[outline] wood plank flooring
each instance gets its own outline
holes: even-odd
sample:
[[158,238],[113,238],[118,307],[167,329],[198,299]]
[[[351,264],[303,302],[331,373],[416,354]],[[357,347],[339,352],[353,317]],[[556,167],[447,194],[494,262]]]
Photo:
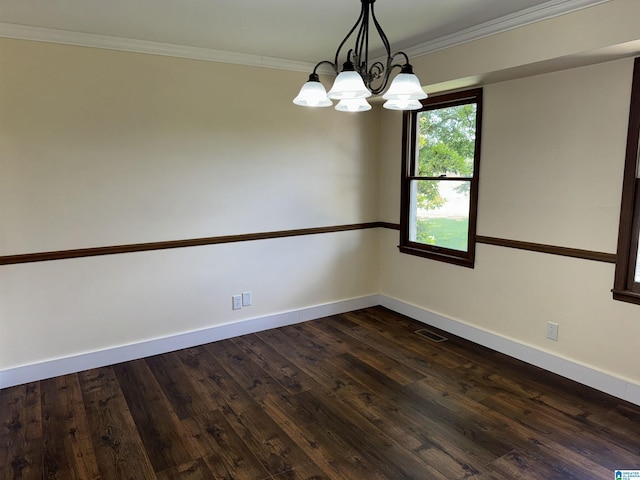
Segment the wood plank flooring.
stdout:
[[0,480],[31,479],[132,479],[368,480],[434,479],[614,479],[614,469],[640,469],[640,408],[440,331],[448,340],[439,344],[414,333],[424,325],[380,307],[375,307],[121,364],[0,390]]

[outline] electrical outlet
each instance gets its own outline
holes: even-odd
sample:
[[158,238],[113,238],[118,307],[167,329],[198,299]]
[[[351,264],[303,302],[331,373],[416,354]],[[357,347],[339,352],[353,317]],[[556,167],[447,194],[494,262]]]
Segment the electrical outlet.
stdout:
[[250,291],[248,291],[242,293],[242,306],[244,307],[251,306],[252,302],[252,295]]
[[242,295],[233,295],[232,298],[232,309],[234,310],[238,310],[242,308]]
[[558,340],[558,336],[559,324],[552,322],[548,322],[547,325],[547,338],[556,341]]

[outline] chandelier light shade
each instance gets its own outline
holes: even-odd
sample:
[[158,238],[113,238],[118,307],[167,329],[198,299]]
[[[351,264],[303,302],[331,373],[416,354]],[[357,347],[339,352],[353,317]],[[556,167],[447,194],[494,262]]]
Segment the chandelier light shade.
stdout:
[[336,99],[340,100],[345,99],[362,99],[370,97],[372,94],[365,84],[362,77],[353,69],[353,64],[345,64],[342,72],[338,74],[331,89],[327,94],[330,99]]
[[313,73],[309,76],[309,80],[304,84],[296,98],[294,98],[293,103],[300,106],[317,107],[325,107],[332,106],[332,101],[328,98],[327,93],[325,88],[319,80],[318,74]]
[[[392,70],[401,69],[391,83],[388,90],[382,97],[387,100],[382,107],[394,110],[413,110],[421,108],[421,100],[427,97],[410,63],[407,55],[403,52],[391,53],[390,44],[375,15],[373,5],[376,0],[361,0],[361,11],[358,20],[338,47],[333,62],[326,60],[319,62],[293,102],[297,105],[312,107],[324,107],[333,105],[332,99],[340,101],[335,108],[340,111],[349,111],[353,112],[371,110],[370,104],[365,100],[372,95],[379,95],[387,89]],[[369,54],[369,34],[372,22],[386,52],[386,60],[370,63]],[[320,81],[316,70],[323,64],[330,65],[337,75],[333,85],[328,94]],[[345,60],[342,65],[342,71],[339,71],[339,60],[342,49],[357,30],[354,48],[348,50]],[[394,63],[399,56],[402,63]]]
[[413,72],[411,65],[405,65],[399,74],[395,77],[386,93],[381,97],[386,100],[419,100],[427,98],[427,94],[423,90],[417,77]]
[[364,111],[371,110],[371,105],[367,102],[365,98],[354,98],[350,99],[343,99],[336,105],[335,109],[339,111],[354,112],[360,112]]
[[392,110],[418,110],[423,106],[419,100],[387,100],[383,105],[384,108]]

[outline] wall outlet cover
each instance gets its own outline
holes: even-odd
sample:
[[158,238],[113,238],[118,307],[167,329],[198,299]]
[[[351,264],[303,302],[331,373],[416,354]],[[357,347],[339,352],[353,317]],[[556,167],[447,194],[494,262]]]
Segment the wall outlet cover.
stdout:
[[233,295],[232,298],[232,308],[233,310],[237,310],[242,308],[242,296],[240,295]]
[[250,291],[248,291],[242,293],[242,305],[243,307],[250,306],[252,303],[252,295]]

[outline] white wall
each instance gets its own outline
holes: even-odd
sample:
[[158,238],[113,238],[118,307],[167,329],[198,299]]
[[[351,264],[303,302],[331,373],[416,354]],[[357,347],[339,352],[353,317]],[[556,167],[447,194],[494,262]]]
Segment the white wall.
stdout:
[[[377,112],[342,116],[331,109],[313,110],[293,106],[291,100],[306,78],[305,74],[114,51],[1,39],[0,46],[0,255],[8,255],[369,222],[377,220],[376,188],[378,183],[376,141],[365,134],[377,124]],[[244,320],[378,293],[377,231],[366,230],[199,247],[0,266],[0,371]],[[253,291],[253,305],[240,311],[231,311],[231,294]]]

